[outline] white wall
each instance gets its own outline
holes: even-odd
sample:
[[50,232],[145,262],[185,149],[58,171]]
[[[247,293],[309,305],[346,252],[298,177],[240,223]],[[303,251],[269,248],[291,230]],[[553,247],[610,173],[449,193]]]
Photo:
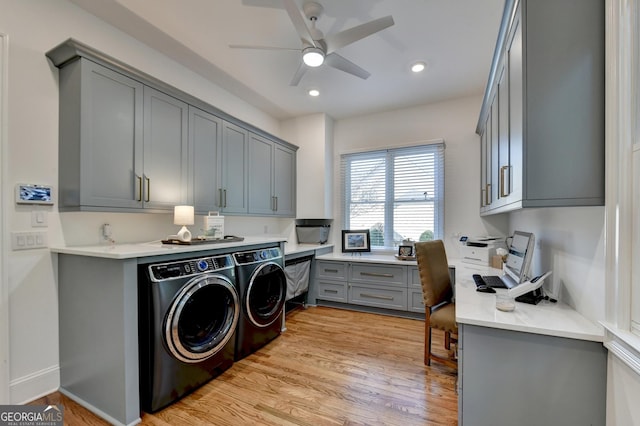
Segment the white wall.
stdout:
[[481,96],[465,98],[336,121],[334,135],[334,218],[334,241],[340,240],[336,235],[343,225],[340,220],[341,216],[339,163],[341,154],[369,149],[414,145],[433,139],[444,139],[446,145],[445,156],[445,218],[444,227],[446,248],[449,257],[459,257],[456,235],[460,234],[473,236],[488,235],[506,235],[508,228],[507,218],[503,215],[480,218],[479,213],[479,153],[480,145],[475,130],[481,103]]
[[[0,33],[6,33],[9,39],[7,112],[8,120],[6,148],[8,169],[4,171],[2,181],[7,231],[31,231],[31,207],[17,207],[13,201],[14,185],[19,182],[50,184],[56,188],[58,179],[58,94],[57,69],[49,63],[44,53],[68,38],[72,37],[203,100],[239,118],[276,135],[280,132],[278,121],[192,72],[83,11],[65,0],[0,0]],[[56,389],[59,383],[58,364],[57,293],[55,258],[46,249],[7,253],[8,272],[6,282],[0,283],[8,289],[9,311],[10,403],[20,403]],[[50,245],[96,244],[99,238],[99,224],[109,221],[112,225],[117,242],[157,240],[175,231],[170,215],[75,213],[58,214],[56,206],[47,208],[49,225],[47,229]],[[227,224],[227,233],[264,233],[277,234],[289,231],[289,222],[280,219],[230,218]],[[3,237],[7,243],[8,232]]]
[[605,260],[605,237],[604,233],[605,213],[604,207],[578,207],[562,208],[553,208],[525,209],[510,214],[510,231],[519,230],[535,233],[536,245],[531,271],[533,276],[552,269],[551,282],[546,282],[544,287],[549,290],[561,300],[574,308],[584,316],[594,321],[605,320]]

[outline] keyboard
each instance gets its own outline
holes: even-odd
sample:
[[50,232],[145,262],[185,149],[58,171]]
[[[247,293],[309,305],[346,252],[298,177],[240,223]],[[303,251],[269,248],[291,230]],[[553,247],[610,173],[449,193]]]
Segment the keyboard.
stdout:
[[487,286],[494,288],[508,288],[499,276],[484,276],[481,278],[483,278]]

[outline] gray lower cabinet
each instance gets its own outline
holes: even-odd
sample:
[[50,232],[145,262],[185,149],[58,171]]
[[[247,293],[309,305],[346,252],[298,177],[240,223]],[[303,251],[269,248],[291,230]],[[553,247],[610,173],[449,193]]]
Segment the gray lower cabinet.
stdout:
[[409,266],[408,269],[408,311],[415,312],[424,313],[425,311],[422,288],[417,266]]
[[604,204],[604,6],[601,0],[559,0],[555,1],[507,0],[492,64],[492,68],[476,130],[480,137],[481,176],[480,177],[480,214],[500,213],[526,207],[589,206]]
[[412,309],[409,297],[411,289],[408,285],[408,279],[412,266],[389,264],[341,261],[317,260],[316,273],[316,280],[317,300],[322,301],[338,302],[355,305],[399,311],[408,311],[421,312]]

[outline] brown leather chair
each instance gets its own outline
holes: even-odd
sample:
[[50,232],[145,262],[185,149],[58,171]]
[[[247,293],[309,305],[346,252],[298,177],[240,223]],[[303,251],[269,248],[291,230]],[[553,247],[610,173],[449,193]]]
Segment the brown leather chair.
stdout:
[[415,243],[415,252],[423,293],[423,299],[425,307],[425,344],[424,363],[429,366],[432,360],[442,363],[453,368],[457,368],[457,360],[438,356],[431,352],[431,329],[437,329],[445,332],[445,348],[450,350],[450,343],[452,336],[457,336],[458,330],[455,318],[455,304],[453,300],[453,291],[444,244],[441,240]]

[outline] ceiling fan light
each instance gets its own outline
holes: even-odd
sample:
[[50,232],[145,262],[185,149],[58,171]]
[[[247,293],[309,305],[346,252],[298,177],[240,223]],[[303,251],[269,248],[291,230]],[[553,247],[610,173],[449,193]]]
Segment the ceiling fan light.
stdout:
[[321,65],[324,61],[324,53],[321,49],[314,47],[309,47],[303,50],[303,62],[308,66],[313,67],[317,67]]

